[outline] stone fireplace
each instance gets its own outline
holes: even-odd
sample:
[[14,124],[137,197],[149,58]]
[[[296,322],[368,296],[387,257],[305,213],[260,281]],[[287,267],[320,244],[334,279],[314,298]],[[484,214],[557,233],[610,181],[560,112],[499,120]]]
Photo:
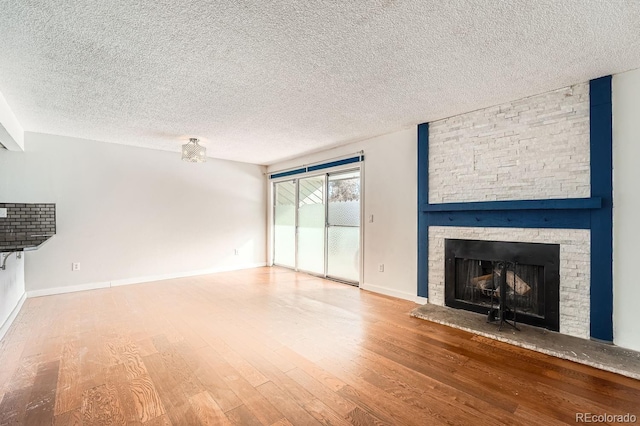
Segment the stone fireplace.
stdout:
[[515,312],[516,320],[572,336],[612,341],[611,202],[611,144],[610,79],[603,78],[418,126],[418,259],[418,296],[428,297],[428,303],[486,314],[496,301],[497,282],[505,279],[512,289],[505,304]]
[[[418,132],[418,296],[427,297],[430,304],[474,310],[485,314],[499,298],[503,313],[506,307],[518,313],[518,320],[573,336],[611,342],[613,338],[612,205],[612,164],[611,76],[597,79],[507,103],[419,125]],[[550,252],[527,260],[520,257],[521,249],[548,247]],[[467,240],[461,246],[453,240]]]
[[[541,259],[527,263],[548,268],[546,274],[553,275],[557,267],[557,317],[557,324],[544,324],[539,321],[534,324],[577,337],[589,338],[590,309],[590,261],[591,257],[590,240],[590,230],[578,229],[483,228],[479,227],[429,226],[429,303],[447,307],[446,274],[451,265],[447,263],[447,240],[459,240],[474,241],[475,249],[483,249],[481,242],[525,243],[525,247],[531,244],[552,245],[558,256],[557,261],[548,262],[549,255],[543,255]],[[498,259],[526,264],[515,250],[504,253],[488,251],[477,259],[492,262]],[[476,259],[475,253],[459,251],[459,258]],[[480,307],[475,312],[487,313],[486,307]],[[485,271],[489,271],[489,265],[484,263]],[[502,247],[512,248],[519,247],[507,245]],[[556,315],[552,311],[544,315]],[[509,252],[516,254],[509,258]],[[465,265],[459,263],[460,269]],[[553,299],[555,296],[544,296]],[[554,279],[549,277],[553,285]]]

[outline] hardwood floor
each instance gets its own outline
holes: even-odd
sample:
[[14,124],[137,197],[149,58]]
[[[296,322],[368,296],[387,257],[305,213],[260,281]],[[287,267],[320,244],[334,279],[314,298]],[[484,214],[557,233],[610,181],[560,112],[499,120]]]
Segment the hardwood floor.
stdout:
[[416,304],[363,291],[353,287],[276,268],[258,269],[29,299],[0,346],[0,424],[45,425],[117,424],[148,425],[310,425],[317,424],[392,425],[471,424],[478,425],[575,423],[577,413],[640,415],[640,382],[410,317],[409,312]]

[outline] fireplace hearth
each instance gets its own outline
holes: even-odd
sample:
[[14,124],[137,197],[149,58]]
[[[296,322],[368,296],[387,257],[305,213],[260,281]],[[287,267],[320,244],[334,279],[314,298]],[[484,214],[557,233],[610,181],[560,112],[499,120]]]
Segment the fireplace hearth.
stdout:
[[559,245],[549,244],[445,239],[445,304],[450,307],[488,314],[489,319],[509,320],[559,331]]

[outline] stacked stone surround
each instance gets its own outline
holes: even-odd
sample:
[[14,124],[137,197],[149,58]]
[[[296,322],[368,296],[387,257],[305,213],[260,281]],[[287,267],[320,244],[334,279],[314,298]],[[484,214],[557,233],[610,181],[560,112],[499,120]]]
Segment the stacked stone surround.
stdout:
[[560,244],[560,333],[588,339],[590,334],[590,230],[554,229],[495,228],[442,227],[429,227],[429,303],[445,306],[444,242],[446,238],[455,239],[539,243]]
[[589,83],[584,83],[497,106],[429,123],[429,203],[590,197]]
[[[589,83],[584,83],[516,101],[434,122],[429,124],[429,203],[438,203],[571,198],[590,197]],[[430,226],[429,231],[429,303],[444,305],[444,240],[448,238],[479,240],[560,244],[560,333],[588,339],[590,335],[590,230],[509,228],[455,227]]]

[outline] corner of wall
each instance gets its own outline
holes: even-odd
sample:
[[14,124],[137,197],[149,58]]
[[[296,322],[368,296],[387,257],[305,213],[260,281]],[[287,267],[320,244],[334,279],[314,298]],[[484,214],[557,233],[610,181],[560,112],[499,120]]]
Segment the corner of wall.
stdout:
[[640,288],[637,284],[637,238],[640,233],[640,222],[637,218],[637,213],[640,208],[640,198],[635,183],[640,180],[640,172],[637,166],[637,160],[640,153],[639,137],[640,133],[640,122],[636,119],[640,114],[640,68],[613,76],[612,86],[613,122],[613,205],[613,333],[614,344],[633,350],[640,351],[640,334],[637,330],[637,326],[640,321],[640,312],[637,308],[637,301],[640,296]]
[[[18,259],[12,255],[7,261],[5,270],[0,270],[0,340],[5,336],[19,313],[27,296],[25,291],[24,272],[24,257]],[[0,257],[4,261],[4,254]]]
[[14,321],[20,312],[24,303],[27,298],[26,292],[24,292],[18,301],[15,307],[10,313],[8,317],[5,321],[0,328],[0,341],[2,340],[9,330]]

